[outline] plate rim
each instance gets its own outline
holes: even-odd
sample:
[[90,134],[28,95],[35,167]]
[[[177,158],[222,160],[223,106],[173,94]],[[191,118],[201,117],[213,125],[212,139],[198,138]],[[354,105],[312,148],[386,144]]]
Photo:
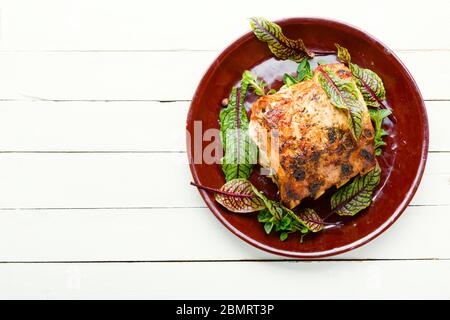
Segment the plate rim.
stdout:
[[[208,192],[198,189],[199,193],[209,209],[220,222],[231,232],[245,242],[259,249],[272,254],[292,258],[303,259],[307,260],[328,257],[344,253],[355,249],[364,245],[376,238],[392,226],[407,208],[418,188],[422,179],[427,161],[429,145],[429,125],[427,112],[422,94],[415,80],[408,69],[398,57],[395,52],[375,37],[359,28],[340,20],[317,17],[291,17],[273,21],[278,24],[299,23],[318,23],[327,25],[335,25],[349,29],[355,32],[359,33],[369,41],[381,47],[391,55],[396,62],[402,67],[409,81],[420,99],[420,106],[422,110],[422,114],[423,140],[421,152],[421,159],[413,181],[403,200],[389,218],[380,226],[368,234],[364,237],[346,245],[323,251],[309,252],[295,252],[282,250],[269,246],[263,244],[237,229],[223,217],[223,215],[215,208],[215,204],[208,196]],[[229,55],[234,49],[253,36],[252,32],[247,32],[225,47],[209,66],[198,84],[189,107],[186,123],[186,133],[192,116],[192,108],[198,98],[198,94],[209,81],[215,70],[215,66],[219,65],[222,59]],[[198,175],[193,162],[191,161],[192,157],[189,138],[187,134],[186,139],[189,166],[194,182],[199,183]]]

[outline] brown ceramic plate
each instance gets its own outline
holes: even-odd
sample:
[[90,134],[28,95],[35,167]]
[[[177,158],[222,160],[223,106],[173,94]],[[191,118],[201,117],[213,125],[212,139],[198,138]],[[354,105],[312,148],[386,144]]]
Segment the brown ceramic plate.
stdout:
[[[293,18],[278,21],[286,35],[291,38],[302,38],[308,49],[325,51],[334,50],[334,43],[338,43],[349,49],[354,63],[373,70],[383,79],[387,93],[387,103],[393,108],[396,124],[392,125],[389,121],[385,125],[390,134],[386,141],[388,145],[379,161],[383,171],[382,180],[376,192],[371,206],[354,217],[344,219],[340,217],[334,218],[344,222],[342,227],[329,229],[313,235],[307,235],[301,245],[298,235],[291,235],[286,242],[280,241],[277,233],[265,234],[262,225],[257,221],[256,214],[232,214],[216,203],[212,194],[200,190],[202,197],[215,216],[233,233],[250,244],[269,252],[285,256],[300,258],[315,258],[329,256],[349,251],[362,245],[375,238],[396,221],[411,200],[419,184],[425,166],[428,148],[428,122],[423,100],[416,84],[409,72],[394,53],[379,41],[361,30],[343,23],[320,18]],[[187,118],[187,131],[194,135],[194,121],[202,121],[202,133],[211,128],[219,128],[218,118],[222,99],[228,95],[232,87],[239,81],[244,70],[252,70],[277,89],[280,87],[282,74],[287,71],[295,71],[296,63],[275,61],[266,44],[256,39],[252,33],[247,33],[224,50],[212,64],[203,77],[194,95]],[[219,188],[225,183],[220,164],[194,164],[193,153],[194,139],[187,139],[190,168],[195,182],[211,187]],[[259,175],[259,170],[255,170],[251,180],[256,186],[274,197],[276,192],[275,186],[266,178]],[[330,190],[325,194],[319,200],[306,202],[323,216],[329,211]],[[210,142],[200,142],[201,148],[205,148]]]

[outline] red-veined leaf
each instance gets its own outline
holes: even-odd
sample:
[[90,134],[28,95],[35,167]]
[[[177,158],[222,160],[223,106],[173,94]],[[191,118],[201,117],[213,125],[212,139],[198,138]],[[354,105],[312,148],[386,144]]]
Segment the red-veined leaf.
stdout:
[[307,49],[301,39],[293,40],[288,38],[284,35],[280,26],[263,18],[254,17],[250,19],[250,24],[254,34],[260,40],[267,43],[270,50],[277,58],[285,60],[289,59],[294,61],[299,62],[306,58],[315,56],[314,54]]
[[249,197],[235,196],[229,195],[222,193],[215,193],[215,200],[223,206],[229,210],[236,213],[245,213],[258,211],[264,209],[265,205],[263,201],[253,192],[251,183],[245,179],[235,179],[227,182],[221,187],[220,191],[225,192],[231,194],[237,194],[251,196]]

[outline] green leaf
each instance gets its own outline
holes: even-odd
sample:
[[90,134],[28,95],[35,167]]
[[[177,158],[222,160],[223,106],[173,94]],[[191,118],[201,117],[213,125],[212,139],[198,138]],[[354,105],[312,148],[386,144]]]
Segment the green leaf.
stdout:
[[282,217],[282,218],[279,222],[276,227],[277,231],[284,230],[289,230],[290,228],[291,222],[292,222],[288,215],[286,215]]
[[224,156],[222,160],[222,169],[225,175],[226,182],[238,178],[242,178],[246,179],[250,176],[253,166],[257,161],[257,147],[251,140],[248,134],[248,125],[249,123],[246,111],[244,107],[244,101],[248,85],[244,80],[239,88],[234,87],[229,98],[229,103],[227,107],[221,110],[219,117],[220,123],[220,134],[222,145],[224,152]]
[[272,217],[277,221],[280,222],[283,217],[285,214],[285,210],[290,210],[286,208],[280,203],[269,199],[263,194],[253,186],[253,192],[263,201],[265,205],[267,210],[271,213]]
[[299,62],[306,58],[315,56],[314,54],[307,49],[301,39],[295,40],[289,39],[284,35],[280,26],[263,18],[254,17],[250,19],[250,24],[253,32],[258,39],[267,43],[270,50],[276,58],[284,60],[288,59]]
[[[221,133],[221,142],[225,153],[227,145],[226,139],[226,131],[229,129],[234,129],[239,126],[245,128],[246,124],[248,127],[248,120],[247,115],[243,107],[246,91],[241,88],[233,87],[228,100],[229,100],[227,107],[223,108],[220,113],[219,117]],[[239,104],[237,103],[238,95],[239,93]]]
[[229,195],[218,193],[215,194],[215,200],[227,209],[233,212],[238,213],[244,213],[253,212],[261,210],[265,208],[265,204],[253,191],[251,183],[245,179],[235,179],[227,182],[221,187],[220,191],[232,194],[245,195],[250,195],[253,197],[242,197]]
[[388,109],[369,109],[369,113],[372,121],[374,125],[374,142],[375,154],[378,156],[382,154],[382,151],[380,147],[381,147],[387,144],[383,141],[383,139],[384,135],[385,136],[389,134],[384,130],[381,127],[384,119],[389,116],[392,112]]
[[268,222],[264,224],[264,229],[267,234],[270,234],[273,228],[274,224],[269,222]]
[[369,110],[371,118],[376,124],[377,124],[381,125],[383,120],[387,117],[392,113],[391,110],[387,109],[371,109]]
[[323,230],[324,226],[323,220],[315,211],[315,210],[308,208],[306,208],[299,213],[299,217],[311,232],[318,232],[322,230]]
[[286,232],[282,232],[280,235],[280,240],[283,241],[284,241],[288,238],[289,234]]
[[377,162],[375,167],[364,176],[357,176],[349,183],[343,187],[340,188],[337,192],[332,195],[331,202],[331,209],[341,216],[353,216],[362,210],[366,208],[371,204],[373,192],[379,183],[380,182],[381,170]]
[[289,74],[285,73],[283,77],[283,81],[284,85],[288,87],[293,85],[299,82],[298,80]]
[[284,88],[285,87],[289,87],[293,85],[303,81],[312,79],[313,75],[310,65],[308,60],[304,59],[299,64],[297,68],[297,77],[293,77],[292,75],[285,73],[283,77]]
[[365,69],[360,67],[356,64],[351,63],[351,57],[349,52],[346,48],[342,47],[339,44],[335,44],[337,48],[337,55],[339,60],[348,65],[351,71],[357,85],[363,96],[365,101],[368,106],[377,107],[383,106],[381,101],[386,99],[386,93],[384,85],[380,77],[376,73],[369,69]]
[[303,59],[299,64],[297,68],[297,81],[300,82],[305,80],[309,80],[313,78],[313,73],[312,73],[309,61],[307,59]]
[[263,96],[265,95],[265,88],[269,85],[261,79],[258,79],[258,77],[250,72],[250,71],[246,70],[243,74],[242,79],[242,83],[246,83],[252,88],[256,95]]
[[352,81],[342,79],[334,72],[325,66],[317,68],[320,71],[318,80],[330,99],[332,104],[338,108],[346,110],[348,114],[348,122],[354,136],[357,140],[361,136],[362,126],[362,121],[364,106],[359,99],[357,88]]
[[264,209],[260,211],[258,215],[258,222],[265,223],[270,221],[272,217],[271,213],[266,209]]

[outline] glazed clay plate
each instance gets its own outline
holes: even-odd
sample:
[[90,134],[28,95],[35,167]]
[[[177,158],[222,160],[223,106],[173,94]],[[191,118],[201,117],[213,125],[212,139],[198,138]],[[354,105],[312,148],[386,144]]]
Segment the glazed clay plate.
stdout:
[[[295,18],[277,21],[287,36],[294,39],[302,38],[307,48],[316,51],[327,51],[334,50],[334,44],[339,43],[350,51],[353,62],[363,67],[373,69],[383,80],[387,93],[387,104],[392,107],[394,114],[393,121],[387,121],[384,126],[389,133],[385,150],[379,160],[382,171],[382,177],[371,206],[353,217],[345,218],[339,216],[331,218],[343,222],[343,226],[328,229],[316,234],[306,236],[301,244],[298,235],[292,235],[284,242],[280,241],[276,232],[269,235],[265,233],[262,224],[257,221],[257,213],[243,214],[231,213],[215,202],[213,194],[200,190],[202,198],[215,216],[232,232],[245,241],[259,248],[274,254],[299,258],[315,258],[329,256],[345,252],[363,245],[380,234],[396,221],[411,200],[419,184],[425,165],[428,148],[428,122],[423,100],[415,82],[406,68],[390,49],[366,33],[344,23],[316,18]],[[194,146],[196,139],[189,139],[194,133],[194,121],[201,121],[201,129],[196,128],[203,133],[210,128],[220,129],[218,120],[222,99],[228,96],[232,87],[240,80],[244,70],[251,70],[277,90],[282,84],[281,80],[284,72],[295,72],[296,63],[275,60],[265,43],[259,41],[250,31],[226,48],[212,64],[203,77],[194,95],[187,119],[187,129],[190,134],[187,140],[188,154],[193,180],[197,183],[219,189],[225,182],[220,164],[198,163],[194,161],[194,148],[204,149],[210,142],[205,140]],[[277,189],[268,178],[259,174],[260,170],[256,167],[250,181],[274,199]],[[316,201],[304,201],[301,205],[312,207],[323,217],[330,211],[330,196],[334,190],[330,190]],[[334,57],[326,56],[322,58],[331,62]]]

